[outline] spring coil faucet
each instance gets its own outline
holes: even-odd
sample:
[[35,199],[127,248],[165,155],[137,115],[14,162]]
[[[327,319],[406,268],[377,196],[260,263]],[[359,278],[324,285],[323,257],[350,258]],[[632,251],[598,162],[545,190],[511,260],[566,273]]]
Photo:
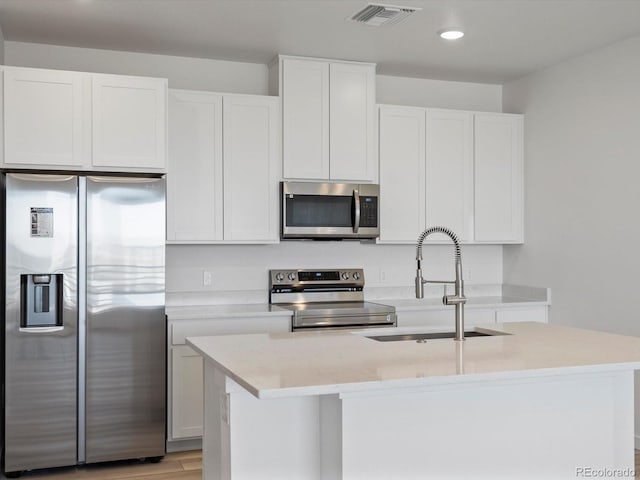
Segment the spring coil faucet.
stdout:
[[[455,284],[455,291],[454,295],[446,295],[446,289],[443,298],[443,305],[455,305],[455,341],[464,341],[464,305],[466,301],[462,276],[461,255],[460,243],[456,234],[451,230],[445,227],[439,226],[434,226],[426,229],[419,235],[417,243],[417,249],[416,253],[417,267],[415,282],[416,298],[424,298],[424,283],[449,284]],[[442,233],[448,236],[453,242],[455,246],[455,281],[427,280],[423,279],[421,266],[422,258],[422,246],[425,238],[433,233]]]

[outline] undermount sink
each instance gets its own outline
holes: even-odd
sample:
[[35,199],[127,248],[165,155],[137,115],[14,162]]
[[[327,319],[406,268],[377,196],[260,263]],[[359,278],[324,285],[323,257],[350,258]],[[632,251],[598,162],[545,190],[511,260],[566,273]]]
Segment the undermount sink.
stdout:
[[[366,335],[367,338],[382,342],[405,341],[423,341],[437,339],[455,338],[455,332],[429,332],[427,333],[415,333],[399,334],[377,335]],[[484,337],[493,336],[508,335],[507,333],[490,330],[473,330],[464,333],[465,338],[476,337]]]

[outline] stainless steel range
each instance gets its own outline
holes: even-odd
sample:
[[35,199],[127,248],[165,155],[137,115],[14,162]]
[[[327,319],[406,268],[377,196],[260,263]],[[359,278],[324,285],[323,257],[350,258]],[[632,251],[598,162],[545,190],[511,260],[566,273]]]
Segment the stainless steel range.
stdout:
[[396,326],[395,307],[364,301],[364,273],[362,269],[323,269],[317,270],[303,269],[301,270],[270,270],[270,303],[293,311],[292,330],[297,331],[313,329],[347,329]]

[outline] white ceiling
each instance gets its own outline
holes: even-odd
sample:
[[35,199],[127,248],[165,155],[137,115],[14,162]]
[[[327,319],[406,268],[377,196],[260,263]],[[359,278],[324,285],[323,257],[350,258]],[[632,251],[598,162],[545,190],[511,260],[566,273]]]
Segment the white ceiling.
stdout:
[[[376,62],[381,74],[488,83],[501,83],[640,33],[640,0],[397,0],[385,0],[381,2],[423,8],[400,24],[378,28],[348,23],[345,19],[368,4],[365,0],[0,0],[0,24],[5,40],[232,60],[267,64],[277,53]],[[461,41],[449,42],[439,39],[436,32],[445,27],[460,27],[467,33]]]

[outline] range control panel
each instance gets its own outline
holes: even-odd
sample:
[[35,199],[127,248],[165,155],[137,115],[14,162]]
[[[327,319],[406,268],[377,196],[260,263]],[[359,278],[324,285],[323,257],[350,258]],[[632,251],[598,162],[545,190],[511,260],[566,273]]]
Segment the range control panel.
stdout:
[[308,269],[296,270],[293,269],[289,270],[270,270],[270,288],[288,286],[292,287],[297,286],[301,288],[321,285],[327,287],[334,286],[338,288],[342,286],[364,286],[364,274],[363,269],[339,269],[335,270],[331,269],[312,270]]

